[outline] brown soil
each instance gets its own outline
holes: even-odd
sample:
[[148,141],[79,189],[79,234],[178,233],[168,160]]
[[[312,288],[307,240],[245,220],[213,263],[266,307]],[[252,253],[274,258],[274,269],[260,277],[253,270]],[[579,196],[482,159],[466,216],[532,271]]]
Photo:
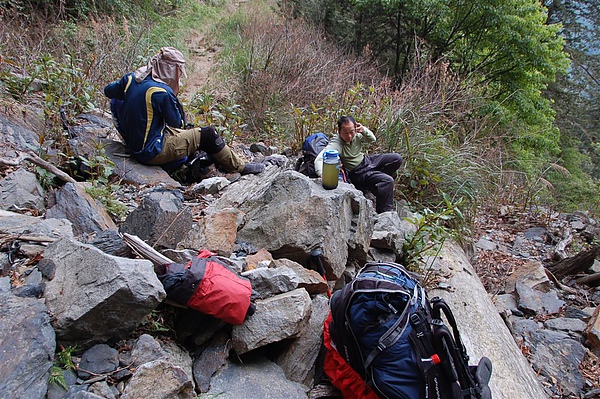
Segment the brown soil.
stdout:
[[185,100],[211,83],[211,70],[215,64],[215,58],[220,50],[220,48],[209,44],[202,33],[197,31],[193,31],[187,43],[189,53],[188,60],[186,64],[187,78],[183,81],[184,85],[184,89],[182,95]]

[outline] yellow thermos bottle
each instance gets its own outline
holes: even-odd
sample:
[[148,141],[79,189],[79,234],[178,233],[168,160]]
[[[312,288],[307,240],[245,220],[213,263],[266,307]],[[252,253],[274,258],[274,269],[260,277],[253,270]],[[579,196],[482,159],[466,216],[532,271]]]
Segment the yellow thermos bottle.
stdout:
[[323,163],[322,184],[325,189],[333,189],[337,188],[341,162],[337,150],[328,150],[323,153]]

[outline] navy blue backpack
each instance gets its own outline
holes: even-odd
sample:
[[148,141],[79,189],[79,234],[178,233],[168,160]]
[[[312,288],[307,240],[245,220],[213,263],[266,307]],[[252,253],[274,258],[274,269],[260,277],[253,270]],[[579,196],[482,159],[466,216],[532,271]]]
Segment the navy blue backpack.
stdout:
[[314,168],[314,161],[320,152],[326,147],[329,142],[329,138],[322,132],[318,132],[309,136],[304,140],[302,148],[302,156],[296,161],[295,170],[308,176],[314,178],[318,176]]
[[[381,398],[408,399],[492,399],[488,384],[491,374],[491,361],[484,356],[477,366],[468,366],[468,357],[449,306],[440,298],[428,299],[424,290],[415,278],[401,265],[389,262],[372,262],[366,264],[351,282],[333,294],[330,303],[332,317],[329,327],[332,343],[343,358]],[[446,327],[442,314],[453,331]]]

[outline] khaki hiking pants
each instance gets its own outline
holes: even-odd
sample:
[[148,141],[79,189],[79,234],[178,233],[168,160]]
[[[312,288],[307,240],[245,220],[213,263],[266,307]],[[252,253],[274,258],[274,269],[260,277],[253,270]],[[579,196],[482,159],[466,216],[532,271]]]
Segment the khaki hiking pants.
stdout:
[[186,157],[193,157],[195,151],[199,150],[204,151],[212,157],[219,168],[223,169],[226,172],[241,172],[244,168],[245,164],[245,160],[232,151],[230,147],[226,145],[222,139],[217,133],[214,128],[210,127],[196,128],[184,130],[167,127],[165,134],[163,147],[161,153],[147,163],[151,165],[163,165]]

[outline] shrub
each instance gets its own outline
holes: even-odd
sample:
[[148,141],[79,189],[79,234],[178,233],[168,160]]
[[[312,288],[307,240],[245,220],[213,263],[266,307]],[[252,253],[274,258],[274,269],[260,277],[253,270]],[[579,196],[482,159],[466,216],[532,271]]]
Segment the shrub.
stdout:
[[[266,13],[253,4],[249,4],[244,16],[235,16],[235,22],[225,27],[230,33],[223,36],[235,35],[238,45],[223,54],[223,63],[233,67],[229,74],[238,78],[236,89],[250,129],[260,135],[277,124],[282,132],[293,132],[294,122],[290,117],[290,104],[298,110],[309,109],[315,104],[325,104],[328,98],[340,100],[346,91],[359,82],[368,87],[384,80],[378,73],[376,67],[365,58],[357,58],[347,55],[334,45],[328,42],[321,31],[295,20],[287,19],[273,12]],[[291,139],[290,133],[287,137],[281,137],[283,141]]]

